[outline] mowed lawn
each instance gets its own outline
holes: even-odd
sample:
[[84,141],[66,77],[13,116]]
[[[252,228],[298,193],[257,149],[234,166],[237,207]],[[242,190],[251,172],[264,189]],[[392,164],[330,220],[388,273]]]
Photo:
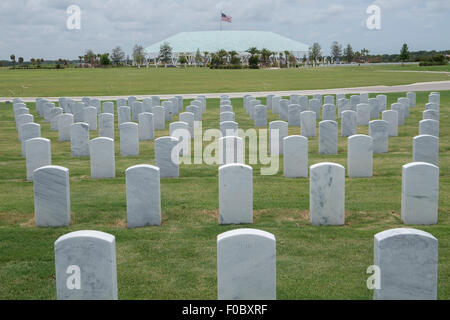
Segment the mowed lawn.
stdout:
[[[260,176],[260,166],[253,165],[254,211],[254,225],[218,225],[218,165],[181,165],[179,179],[161,179],[162,225],[128,230],[126,224],[125,169],[135,164],[154,164],[154,141],[140,142],[140,155],[135,157],[123,157],[119,155],[119,134],[116,126],[116,179],[90,180],[89,158],[71,158],[69,142],[58,142],[57,135],[35,112],[34,103],[27,104],[42,128],[42,136],[51,139],[53,164],[70,168],[71,226],[66,228],[38,228],[34,226],[33,184],[25,180],[26,170],[14,124],[12,105],[0,104],[0,299],[56,299],[54,256],[54,242],[61,235],[77,230],[90,229],[112,233],[116,238],[118,287],[120,299],[217,299],[216,236],[222,232],[243,227],[258,228],[272,233],[276,236],[277,264],[277,299],[372,299],[373,292],[366,288],[366,268],[373,263],[373,238],[376,233],[392,228],[407,227],[400,221],[402,165],[412,161],[412,138],[418,134],[418,129],[428,92],[418,92],[417,107],[411,110],[410,116],[399,130],[399,136],[389,138],[389,153],[374,155],[374,176],[370,178],[347,178],[345,189],[346,222],[344,226],[312,226],[309,221],[309,179],[288,179],[283,177],[281,160],[279,173],[273,176]],[[438,299],[450,299],[450,153],[450,119],[450,91],[441,92],[439,224],[430,226],[410,226],[432,233],[439,240]],[[87,88],[85,95],[94,94],[103,88],[92,80],[88,84],[52,83],[59,88],[51,91],[45,79],[40,83],[37,76],[33,83],[42,87],[30,89],[36,94],[80,93],[81,88]],[[318,138],[309,138],[309,165],[329,161],[347,166],[347,139],[339,137],[339,151],[337,155],[318,155]],[[219,99],[208,99],[203,128],[219,128]],[[153,86],[162,92],[170,77],[159,71],[141,70],[142,74],[155,75],[155,82],[146,87],[134,88],[133,93],[146,93]],[[343,69],[339,72],[355,72],[355,78],[336,82],[335,86],[345,86],[358,80],[358,85],[374,83],[373,77],[378,77],[377,71],[362,78],[359,70]],[[246,129],[254,127],[242,107],[242,99],[231,99],[240,128]],[[197,86],[206,75],[201,71],[192,70],[198,77],[185,82],[185,92]],[[210,91],[226,90],[228,83],[217,80],[211,83]],[[242,89],[255,88],[264,80],[260,79],[254,83],[242,82]],[[114,70],[88,70],[94,74],[115,74]],[[388,94],[389,105],[405,93]],[[304,82],[305,87],[321,87],[316,77],[311,83]],[[114,94],[127,93],[127,88],[114,87]],[[289,127],[289,134],[300,134],[299,127]],[[157,137],[168,135],[168,129],[155,132]],[[368,127],[358,127],[358,133],[368,134]],[[294,74],[283,70],[273,76]],[[284,80],[287,89],[295,85]],[[335,82],[340,73],[330,76]],[[156,74],[165,79],[159,84]],[[46,71],[41,73],[55,74],[59,71]],[[277,119],[269,112],[269,121]],[[61,71],[77,74],[78,70]],[[173,86],[180,90],[181,81]],[[91,138],[95,138],[98,132],[91,132]],[[295,75],[302,78],[302,70]]]
[[67,96],[126,95],[140,94],[205,93],[260,91],[293,90],[336,88],[379,85],[396,85],[430,81],[450,80],[450,75],[439,73],[407,72],[392,72],[396,70],[412,71],[443,70],[448,67],[437,67],[396,66],[376,66],[332,67],[288,69],[271,70],[267,69],[255,70],[213,70],[206,68],[140,68],[77,69],[73,68],[61,70],[12,70],[8,68],[0,68],[0,97]]

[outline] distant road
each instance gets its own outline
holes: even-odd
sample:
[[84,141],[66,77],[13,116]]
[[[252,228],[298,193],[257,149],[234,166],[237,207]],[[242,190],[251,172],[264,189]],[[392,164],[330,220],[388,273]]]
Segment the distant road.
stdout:
[[[334,94],[341,93],[345,94],[362,93],[384,93],[397,92],[420,91],[441,91],[450,90],[450,81],[434,81],[432,82],[424,82],[405,85],[383,86],[369,86],[363,87],[341,88],[328,89],[306,90],[275,91],[253,92],[235,92],[213,93],[174,94],[161,94],[139,95],[134,95],[139,99],[150,97],[153,95],[158,95],[162,99],[167,99],[174,96],[179,95],[186,99],[193,99],[199,95],[203,95],[207,98],[218,98],[222,95],[227,95],[231,98],[239,98],[249,94],[259,98],[270,94],[274,94],[282,96],[288,96],[292,94],[308,95],[319,94]],[[102,100],[116,100],[122,98],[126,98],[129,96],[88,96],[91,98],[96,98]],[[26,102],[35,102],[36,97],[23,97],[22,100]],[[15,98],[13,97],[0,97],[0,102],[11,101]],[[44,97],[51,101],[57,101],[59,97]],[[68,97],[76,100],[80,100],[83,98],[79,96],[77,97]]]

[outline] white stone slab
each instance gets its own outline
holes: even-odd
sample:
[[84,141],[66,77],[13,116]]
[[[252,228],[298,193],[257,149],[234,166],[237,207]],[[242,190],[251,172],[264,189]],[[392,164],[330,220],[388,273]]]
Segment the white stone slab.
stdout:
[[67,113],[60,115],[58,118],[58,140],[62,142],[65,141],[70,141],[71,126],[74,122],[74,117],[72,114]]
[[89,144],[90,154],[91,178],[115,178],[115,161],[114,144],[114,140],[110,138],[104,137],[97,137],[99,138],[92,139]]
[[126,106],[119,106],[117,112],[118,110],[118,125],[119,125],[126,122],[130,122],[131,120],[131,111],[130,107]]
[[82,230],[69,233],[62,236],[57,239],[54,245],[55,257],[56,282],[57,300],[118,300],[116,265],[116,257],[115,238],[113,235],[98,231],[88,230]]
[[439,187],[439,168],[433,164],[422,162],[412,162],[402,166],[402,208],[401,213],[402,221],[406,224],[422,224],[427,225],[438,223],[438,209]]
[[90,137],[89,130],[89,126],[87,123],[79,122],[71,125],[71,153],[72,157],[85,157],[89,156],[89,141]]
[[139,120],[139,114],[143,112],[143,103],[139,101],[136,101],[132,103],[130,107],[131,111],[131,118],[133,122],[138,122]]
[[221,165],[235,163],[244,163],[244,143],[243,139],[237,136],[237,135],[229,135],[219,138],[219,164]]
[[425,162],[430,163],[434,165],[439,166],[438,161],[439,163],[439,140],[437,137],[430,135],[420,135],[413,138],[413,162]]
[[319,123],[319,154],[337,154],[338,150],[338,135],[337,122],[330,120],[324,120]]
[[168,136],[163,137],[155,139],[155,158],[156,166],[160,168],[160,177],[162,178],[179,177],[179,151],[177,151],[178,139]]
[[430,234],[421,230],[406,228],[397,228],[388,230],[378,233],[374,236],[374,263],[380,270],[380,288],[374,290],[374,300],[433,300],[437,299],[437,279],[438,257],[438,242],[436,238]]
[[335,163],[323,162],[310,166],[310,220],[312,225],[343,225],[345,222],[345,168],[341,165]]
[[330,120],[335,121],[336,119],[336,109],[335,105],[328,104],[324,104],[322,110],[322,120]]
[[367,126],[369,124],[370,118],[370,108],[369,104],[363,103],[361,103],[356,106],[357,118],[357,125],[363,126]]
[[21,153],[22,157],[26,157],[26,141],[30,139],[35,138],[41,137],[41,127],[39,124],[35,123],[31,122],[33,123],[26,123],[22,124],[20,129],[21,135]]
[[99,119],[98,136],[101,137],[108,137],[112,139],[116,138],[115,137],[114,130],[114,114],[110,113],[100,113],[98,121]]
[[398,136],[398,112],[394,110],[386,110],[382,112],[382,120],[386,121],[388,124],[388,136]]
[[274,235],[264,231],[253,229],[242,228],[221,233],[217,237],[217,262],[218,300],[276,300],[276,241]]
[[160,169],[152,165],[141,164],[130,167],[125,171],[126,179],[127,216],[127,224],[128,228],[142,227],[149,225],[161,225],[161,206],[160,183]]
[[307,137],[296,135],[284,137],[284,148],[283,146],[284,154],[283,160],[284,162],[284,176],[287,178],[291,178],[308,177],[308,141]]
[[121,156],[135,156],[139,155],[139,137],[138,124],[131,122],[126,122],[119,125],[120,137],[120,152]]
[[[270,154],[273,155],[279,155],[283,154],[283,140],[288,134],[288,126],[287,122],[279,120],[275,121],[273,121],[269,123],[269,132]],[[275,138],[278,137],[278,139]]]
[[439,138],[439,121],[428,119],[426,120],[421,120],[419,123],[419,135],[427,134],[435,136]]
[[42,138],[34,138],[27,140],[25,144],[26,154],[26,177],[28,181],[32,181],[33,171],[39,168],[46,166],[51,165],[51,143],[49,139]]
[[369,134],[373,139],[373,153],[384,153],[388,152],[388,122],[383,120],[373,120],[369,122]]
[[348,137],[356,134],[357,132],[357,115],[356,111],[350,110],[346,110],[342,112],[341,117],[341,136],[344,137]]
[[102,112],[100,113],[107,113],[115,115],[114,114],[114,106],[113,102],[107,101],[102,103]]
[[253,196],[252,169],[249,165],[233,163],[220,166],[219,169],[219,220],[220,224],[234,224],[253,223]]
[[237,136],[238,134],[238,123],[237,123],[233,121],[226,121],[224,122],[220,122],[220,128],[222,137],[229,136]]
[[36,226],[43,227],[55,227],[70,226],[70,197],[69,174],[69,169],[59,166],[48,165],[36,169],[33,173],[34,202],[35,222]]
[[316,117],[315,112],[311,111],[304,111],[300,113],[301,131],[301,135],[305,137],[312,137],[316,136]]
[[154,125],[154,130],[161,130],[165,129],[165,112],[163,107],[159,106],[153,106],[152,109]]
[[373,171],[373,138],[367,135],[357,134],[349,137],[348,140],[348,147],[347,164],[348,176],[352,178],[363,178],[372,177]]

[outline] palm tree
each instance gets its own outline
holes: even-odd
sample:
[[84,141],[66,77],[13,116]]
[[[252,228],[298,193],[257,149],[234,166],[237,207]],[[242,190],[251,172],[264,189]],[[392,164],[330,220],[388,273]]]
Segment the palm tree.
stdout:
[[264,66],[269,66],[270,64],[270,56],[271,56],[275,53],[265,48],[264,47],[261,51],[261,59]]
[[256,47],[252,47],[247,50],[245,51],[251,54],[253,56],[260,53],[260,52]]
[[230,57],[230,62],[232,65],[236,65],[240,62],[238,58],[236,56],[239,54],[236,51],[232,50],[233,51],[229,51],[228,53]]
[[284,51],[285,59],[285,64],[288,69],[289,67],[289,62],[290,52],[286,50]]
[[365,48],[364,47],[361,51],[361,55],[364,61],[366,61],[366,58],[369,52],[369,50]]
[[14,67],[16,61],[14,60],[16,59],[14,54],[10,55],[10,58],[13,64]]
[[207,51],[205,51],[203,52],[204,56],[204,66],[208,65],[207,64],[207,60],[209,55],[209,52]]
[[226,50],[222,49],[218,51],[217,54],[218,58],[219,58],[221,63],[223,64],[227,64],[222,61],[225,59],[228,54]]

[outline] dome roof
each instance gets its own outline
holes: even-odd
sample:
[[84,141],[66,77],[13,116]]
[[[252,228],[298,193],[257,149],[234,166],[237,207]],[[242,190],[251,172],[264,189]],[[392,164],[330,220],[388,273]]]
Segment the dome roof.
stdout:
[[159,42],[153,44],[145,49],[146,53],[150,56],[154,56],[159,54],[160,46],[166,41],[172,48],[172,53],[195,53],[198,49],[202,52],[215,52],[221,49],[228,51],[244,52],[251,47],[255,47],[259,49],[265,48],[271,51],[278,52],[289,51],[299,53],[304,53],[308,52],[309,47],[308,45],[271,32],[263,31],[201,31],[197,32],[181,32]]

